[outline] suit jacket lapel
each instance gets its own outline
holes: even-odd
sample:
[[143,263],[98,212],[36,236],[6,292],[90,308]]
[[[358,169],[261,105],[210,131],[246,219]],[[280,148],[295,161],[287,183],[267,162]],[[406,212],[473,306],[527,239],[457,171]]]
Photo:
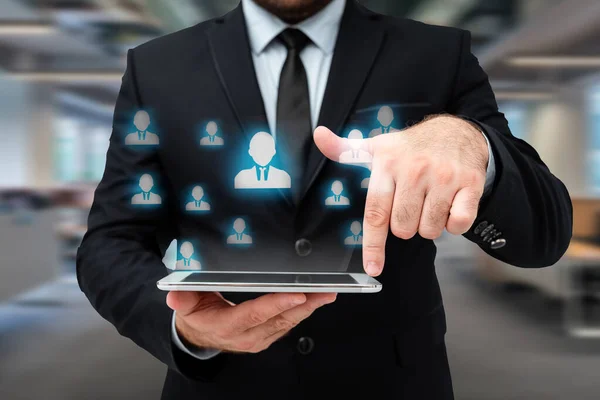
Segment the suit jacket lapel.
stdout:
[[[215,27],[209,34],[209,44],[216,71],[240,127],[249,141],[253,135],[260,130],[270,132],[263,101],[257,79],[248,38],[245,20],[241,4],[238,7],[220,19],[215,20]],[[292,196],[282,189],[278,190],[289,206],[293,206]]]
[[[350,113],[370,71],[382,44],[385,32],[378,20],[380,16],[365,9],[353,0],[348,0],[341,23],[324,97],[321,108],[318,124],[327,127],[337,134],[342,134],[341,130]],[[304,181],[303,197],[308,191],[327,160],[313,143],[308,159]]]

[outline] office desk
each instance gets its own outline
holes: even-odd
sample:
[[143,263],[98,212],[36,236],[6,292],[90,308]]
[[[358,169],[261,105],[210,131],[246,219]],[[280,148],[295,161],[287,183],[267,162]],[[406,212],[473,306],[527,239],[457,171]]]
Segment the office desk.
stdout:
[[592,321],[586,320],[586,312],[589,312],[590,303],[586,303],[586,297],[592,297],[600,302],[600,288],[596,287],[586,287],[582,278],[582,271],[600,270],[600,245],[583,242],[584,241],[573,240],[561,262],[565,266],[561,269],[563,272],[562,278],[564,294],[564,319],[566,331],[573,336],[592,338],[600,338],[600,323]]
[[572,240],[565,255],[569,260],[576,260],[586,262],[588,261],[593,262],[600,262],[600,245],[596,244],[590,244],[590,243],[577,240]]
[[47,209],[40,211],[27,213],[28,218],[24,218],[22,213],[0,213],[0,302],[11,298],[23,292],[56,279],[60,274],[60,258],[58,252],[59,246],[57,237],[52,234],[59,220],[59,216],[56,209]]

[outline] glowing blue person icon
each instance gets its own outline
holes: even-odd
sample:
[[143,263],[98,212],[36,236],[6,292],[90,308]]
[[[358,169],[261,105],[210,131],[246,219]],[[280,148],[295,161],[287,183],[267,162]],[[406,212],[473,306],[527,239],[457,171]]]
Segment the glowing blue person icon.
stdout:
[[369,138],[374,137],[379,135],[399,131],[391,125],[394,119],[394,116],[392,108],[388,106],[382,106],[379,110],[377,115],[377,119],[380,125],[380,126],[374,129],[369,133]]
[[357,129],[352,129],[349,133],[347,138],[349,143],[350,149],[341,153],[339,157],[339,162],[347,164],[356,164],[364,166],[372,162],[372,156],[369,152],[362,149],[364,141],[363,135],[361,131]]
[[251,168],[240,171],[234,178],[234,189],[262,189],[285,188],[291,188],[291,176],[286,172],[269,165],[276,153],[274,138],[269,133],[263,132],[258,132],[251,138],[248,152],[252,159],[255,165]]
[[349,198],[342,195],[344,189],[341,181],[337,180],[332,183],[331,188],[332,196],[326,198],[325,205],[330,206],[346,206],[350,205]]
[[205,130],[208,135],[201,138],[200,143],[201,146],[221,146],[225,143],[222,137],[217,136],[218,131],[218,127],[215,121],[211,121],[206,124]]
[[186,211],[201,212],[210,211],[210,204],[203,200],[204,195],[204,191],[201,186],[197,185],[192,190],[192,195],[193,201],[188,202],[185,207]]
[[227,243],[235,245],[245,245],[252,244],[252,237],[249,235],[244,233],[246,229],[246,225],[245,221],[241,218],[237,218],[233,224],[233,229],[234,233],[227,238]]
[[344,243],[345,245],[354,246],[361,246],[363,241],[363,238],[361,233],[362,231],[362,226],[360,221],[355,221],[351,223],[350,230],[352,234],[352,235],[345,238]]
[[147,130],[150,125],[150,116],[146,111],[140,110],[135,114],[134,119],[134,124],[136,131],[128,134],[125,139],[125,145],[159,145],[159,139],[158,135]]
[[180,251],[182,258],[176,262],[175,270],[201,270],[201,263],[191,257],[194,255],[194,246],[188,241],[186,241],[181,244]]
[[143,192],[135,194],[132,198],[131,203],[135,205],[158,205],[162,203],[161,196],[155,193],[151,193],[154,186],[154,182],[152,176],[149,174],[143,174],[139,180],[139,186],[142,191]]

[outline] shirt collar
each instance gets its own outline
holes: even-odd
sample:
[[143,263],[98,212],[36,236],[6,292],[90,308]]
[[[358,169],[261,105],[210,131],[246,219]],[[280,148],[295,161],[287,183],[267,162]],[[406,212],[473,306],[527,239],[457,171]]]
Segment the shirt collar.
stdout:
[[289,27],[294,27],[300,30],[310,38],[312,42],[324,52],[328,54],[332,53],[334,49],[339,27],[347,0],[334,0],[318,13],[296,25],[291,25],[287,24],[255,3],[253,0],[242,0],[243,11],[248,31],[250,45],[254,54],[261,54],[271,42],[284,30]]

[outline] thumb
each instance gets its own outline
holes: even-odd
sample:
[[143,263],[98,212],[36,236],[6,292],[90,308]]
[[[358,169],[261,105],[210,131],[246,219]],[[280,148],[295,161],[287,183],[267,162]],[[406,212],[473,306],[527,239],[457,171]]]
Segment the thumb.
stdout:
[[225,301],[219,293],[184,291],[172,291],[168,293],[166,301],[168,306],[175,311],[185,316],[191,314],[197,309],[199,305],[207,305],[211,303],[221,303]]
[[372,139],[364,139],[362,132],[356,129],[350,131],[348,138],[344,138],[337,135],[324,126],[320,126],[315,129],[313,136],[316,145],[323,155],[331,160],[338,162],[358,165],[363,166],[368,168],[372,160]]

